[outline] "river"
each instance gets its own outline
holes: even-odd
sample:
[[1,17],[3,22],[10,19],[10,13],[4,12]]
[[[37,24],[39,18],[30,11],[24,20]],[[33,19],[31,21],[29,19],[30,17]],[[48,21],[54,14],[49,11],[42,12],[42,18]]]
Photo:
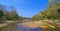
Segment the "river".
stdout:
[[0,27],[0,31],[40,31],[42,30],[38,27],[32,28],[28,28],[23,25],[23,23],[19,23],[19,25],[13,24],[8,24],[8,26],[1,28]]

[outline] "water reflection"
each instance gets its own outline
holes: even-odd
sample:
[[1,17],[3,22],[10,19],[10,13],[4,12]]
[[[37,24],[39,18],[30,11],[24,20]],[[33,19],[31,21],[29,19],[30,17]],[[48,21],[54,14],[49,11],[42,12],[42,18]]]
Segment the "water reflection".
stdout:
[[38,27],[32,28],[28,28],[21,24],[17,26],[17,31],[40,31],[42,30]]
[[0,28],[0,31],[40,31],[42,30],[38,27],[33,28],[29,28],[25,27],[21,22],[19,25],[13,24],[8,24],[6,27]]

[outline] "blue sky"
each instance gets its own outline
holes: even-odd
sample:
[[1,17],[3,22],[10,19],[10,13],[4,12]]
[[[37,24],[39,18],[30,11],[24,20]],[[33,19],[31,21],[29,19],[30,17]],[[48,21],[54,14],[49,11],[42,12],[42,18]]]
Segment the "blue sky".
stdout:
[[46,9],[47,3],[48,5],[48,0],[0,0],[0,4],[8,6],[15,6],[16,9],[19,15],[20,16],[27,17],[31,17],[36,14],[37,14],[42,10]]

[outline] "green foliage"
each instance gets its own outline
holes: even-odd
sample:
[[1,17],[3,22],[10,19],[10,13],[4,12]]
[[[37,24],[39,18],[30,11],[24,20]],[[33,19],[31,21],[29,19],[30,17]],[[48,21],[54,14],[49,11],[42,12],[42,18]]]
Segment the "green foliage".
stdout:
[[[50,19],[51,20],[51,23],[48,22],[48,23],[47,22],[44,22],[47,23],[49,25],[50,24],[50,25],[53,25],[55,28],[52,28],[50,27],[41,31],[60,31],[60,27],[59,27],[60,25],[56,23],[56,24],[54,20],[56,20],[57,21],[57,20],[60,20],[60,0],[57,1],[57,2],[55,0],[49,0],[49,3],[47,7],[47,9],[40,12],[39,14],[35,15],[31,19],[34,20],[34,21],[37,20],[38,21],[38,20],[49,20]],[[52,23],[53,20],[54,22]],[[58,21],[58,22],[60,22]]]
[[4,13],[1,9],[0,12],[0,19],[4,14]]
[[22,20],[23,18],[17,14],[15,7],[11,6],[10,6],[8,10],[7,9],[6,11],[7,7],[4,7],[4,6],[0,4],[0,23],[3,19],[4,21],[7,20],[13,20],[11,21],[15,20],[13,21],[18,20]]
[[39,20],[50,19],[54,19],[52,20],[56,19],[60,19],[60,1],[58,0],[56,3],[56,0],[49,0],[49,3],[46,10],[41,11],[39,14],[33,16],[32,19],[33,20]]

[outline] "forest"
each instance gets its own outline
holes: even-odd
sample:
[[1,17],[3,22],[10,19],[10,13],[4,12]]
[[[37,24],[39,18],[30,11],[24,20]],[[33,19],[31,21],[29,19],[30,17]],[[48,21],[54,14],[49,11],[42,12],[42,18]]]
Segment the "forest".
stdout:
[[60,0],[49,0],[49,4],[47,5],[45,10],[41,10],[40,13],[37,14],[32,17],[32,20],[44,20],[48,19],[55,20],[53,19],[58,20],[60,20]]
[[10,6],[8,7],[5,5],[0,4],[0,23],[3,23],[5,21],[10,21],[8,20],[12,21],[16,21],[20,20],[29,19],[26,17],[19,16],[17,12],[15,11],[17,11],[15,7],[14,6]]
[[[59,28],[60,30],[60,0],[49,0],[49,4],[47,5],[45,10],[41,10],[40,13],[39,13],[35,15],[31,18],[33,21],[41,21],[41,20],[46,23],[47,23],[47,25],[49,28],[45,29],[42,30],[45,31],[60,31]],[[50,26],[52,25],[52,26],[53,27],[49,27]],[[54,27],[56,28],[51,28]]]

